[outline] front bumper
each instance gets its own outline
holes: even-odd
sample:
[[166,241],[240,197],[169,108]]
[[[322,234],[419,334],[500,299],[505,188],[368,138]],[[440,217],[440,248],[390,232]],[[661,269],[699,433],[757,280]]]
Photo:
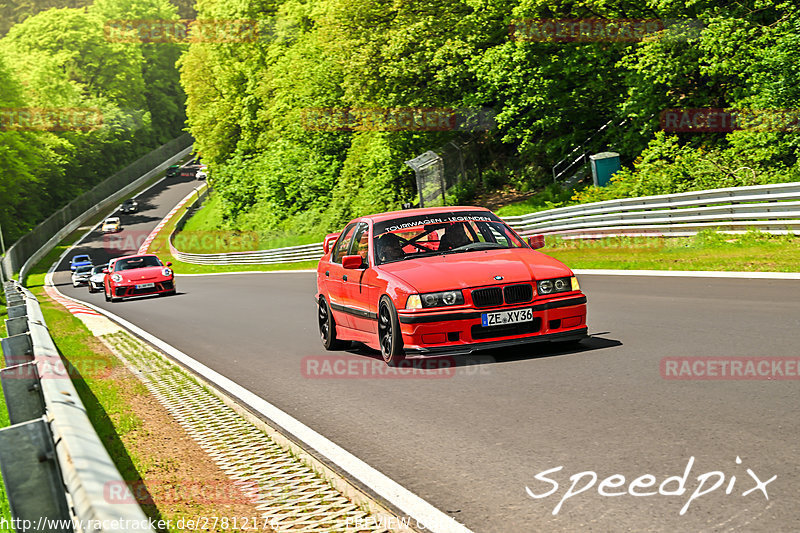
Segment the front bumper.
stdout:
[[[434,312],[410,312],[399,311],[400,326],[406,353],[412,355],[465,354],[480,350],[547,341],[562,341],[579,340],[587,336],[586,315],[586,297],[580,293],[565,297],[534,301],[527,304],[483,309],[468,308],[455,311],[438,310]],[[484,327],[481,322],[481,315],[488,312],[521,310],[530,308],[533,312],[533,320],[519,323]]]

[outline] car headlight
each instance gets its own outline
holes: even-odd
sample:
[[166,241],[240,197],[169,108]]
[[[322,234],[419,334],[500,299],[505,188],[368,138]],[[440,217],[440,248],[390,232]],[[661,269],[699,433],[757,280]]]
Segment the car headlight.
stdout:
[[537,282],[537,292],[541,295],[545,295],[580,290],[580,288],[576,277],[572,276],[573,277],[566,277],[543,280]]
[[164,269],[163,267],[162,274],[163,276],[168,277],[172,275],[173,273],[173,272],[170,268],[166,267]]
[[113,281],[116,283],[122,282],[123,279],[121,275],[117,274],[113,274],[111,277],[112,281]]
[[410,295],[407,301],[406,309],[414,309],[440,307],[459,305],[464,303],[463,293],[459,290],[454,291],[447,291],[431,293],[418,294]]

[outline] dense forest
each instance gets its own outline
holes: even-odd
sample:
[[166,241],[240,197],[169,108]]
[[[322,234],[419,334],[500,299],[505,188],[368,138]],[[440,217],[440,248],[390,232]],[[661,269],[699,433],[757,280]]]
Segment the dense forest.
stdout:
[[[797,127],[753,127],[731,131],[664,132],[659,120],[666,109],[710,108],[796,111],[800,96],[800,14],[792,2],[749,0],[741,2],[659,0],[547,2],[540,0],[245,0],[94,0],[20,0],[0,5],[0,112],[0,222],[8,243],[60,206],[143,153],[188,129],[209,167],[215,194],[209,207],[221,227],[258,231],[262,235],[315,234],[335,228],[351,216],[384,210],[415,199],[413,172],[403,162],[455,140],[481,169],[481,182],[456,190],[451,201],[466,202],[494,187],[539,190],[552,180],[551,167],[592,134],[592,149],[620,152],[624,166],[610,187],[581,189],[574,201],[800,179]],[[382,110],[396,114],[410,110],[490,110],[494,121],[485,129],[397,127],[376,121],[349,127],[352,116]],[[142,41],[109,38],[108,23],[115,20],[176,20],[196,17],[218,33],[198,33],[186,42]],[[25,111],[73,113],[65,128],[21,128]],[[588,37],[563,36],[582,24],[649,28],[643,33],[593,33]],[[338,114],[339,125],[320,127],[320,119]],[[547,21],[558,23],[554,32],[541,31]]]
[[176,7],[165,0],[97,0],[87,6],[79,0],[39,2],[2,4],[3,23],[0,41],[0,174],[0,223],[7,246],[57,209],[148,151],[181,134],[185,126],[184,94],[180,85],[176,62],[187,45],[164,43],[115,42],[107,38],[105,27],[109,20],[133,18],[154,19],[176,19],[179,15]]
[[[684,108],[788,109],[800,102],[800,13],[792,2],[749,0],[742,2],[655,0],[627,2],[516,0],[301,0],[232,2],[228,0],[198,0],[197,7],[200,18],[261,20],[260,38],[254,42],[192,43],[180,62],[189,127],[210,167],[217,198],[212,205],[222,226],[272,233],[315,233],[336,227],[349,217],[390,208],[415,199],[413,173],[403,162],[453,139],[470,140],[470,150],[479,151],[484,185],[537,189],[552,180],[550,167],[610,120],[614,125],[595,138],[598,148],[620,152],[625,167],[611,187],[585,189],[577,195],[582,200],[799,179],[797,132],[755,127],[732,132],[663,132],[659,122],[662,110]],[[355,108],[489,108],[496,112],[496,126],[484,132],[398,130],[378,127],[331,129],[309,127],[308,110]],[[531,20],[660,21],[656,30],[636,38],[568,39],[531,35]]]

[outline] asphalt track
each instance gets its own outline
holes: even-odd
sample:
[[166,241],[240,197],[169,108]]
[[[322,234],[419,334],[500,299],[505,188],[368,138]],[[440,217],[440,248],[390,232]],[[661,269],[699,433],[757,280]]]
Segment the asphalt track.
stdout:
[[[800,285],[799,281],[583,275],[580,280],[589,300],[590,339],[580,349],[560,350],[548,346],[500,351],[455,358],[457,369],[386,377],[377,353],[364,349],[339,354],[367,364],[366,377],[322,377],[309,374],[309,358],[328,357],[318,339],[313,299],[315,279],[310,273],[178,277],[178,295],[106,303],[102,295],[69,285],[67,264],[60,264],[54,279],[64,293],[103,307],[141,327],[284,410],[475,531],[737,531],[800,532],[799,380],[663,380],[659,366],[663,357],[800,356]],[[197,182],[178,179],[163,182],[140,197],[141,213],[123,216],[124,231],[113,242],[94,232],[74,253],[91,253],[96,261],[122,254],[117,245],[142,238]],[[652,496],[604,496],[598,493],[600,481],[618,473],[626,478],[622,488],[603,487],[606,493],[625,492],[633,480],[650,473],[656,485],[632,490]],[[571,486],[570,475],[588,471],[598,474],[595,486],[566,500],[554,516],[553,511]],[[669,476],[683,476],[691,456],[694,460],[682,495],[661,495],[657,488]],[[525,488],[540,496],[554,487],[534,476],[561,465],[562,469],[544,475],[559,484],[551,495],[534,500]],[[723,474],[718,488],[693,500],[684,515],[679,514],[694,493],[711,489]],[[765,483],[768,501],[759,489],[742,496],[756,485],[753,475]],[[591,479],[588,473],[577,481],[575,492]],[[675,480],[663,492],[679,489]],[[702,484],[698,477],[713,471]]]

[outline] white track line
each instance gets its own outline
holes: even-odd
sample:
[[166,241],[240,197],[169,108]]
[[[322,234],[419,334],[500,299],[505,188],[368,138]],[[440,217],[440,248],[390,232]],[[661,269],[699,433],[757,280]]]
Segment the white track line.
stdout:
[[236,397],[246,405],[287,431],[292,435],[340,468],[350,476],[366,486],[407,516],[412,518],[426,530],[445,533],[472,533],[466,527],[358,458],[317,432],[265,400],[174,347],[130,322],[106,310],[86,302],[79,301],[62,294],[62,298],[84,305],[104,315],[164,352],[222,390]]
[[662,270],[623,270],[601,269],[574,269],[573,273],[581,275],[635,276],[672,277],[726,278],[741,279],[769,279],[792,280],[800,280],[800,273],[796,272],[747,272],[725,271],[684,271]]

